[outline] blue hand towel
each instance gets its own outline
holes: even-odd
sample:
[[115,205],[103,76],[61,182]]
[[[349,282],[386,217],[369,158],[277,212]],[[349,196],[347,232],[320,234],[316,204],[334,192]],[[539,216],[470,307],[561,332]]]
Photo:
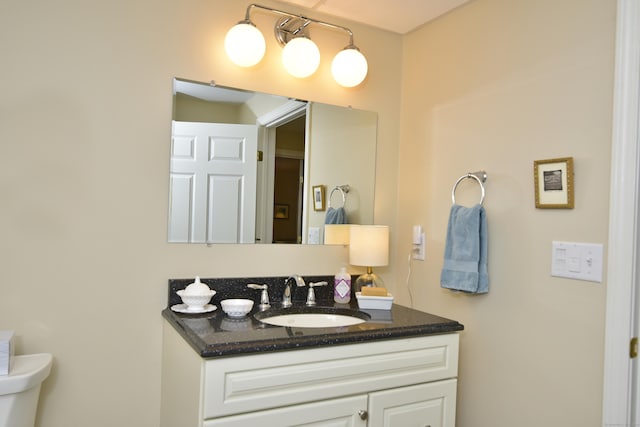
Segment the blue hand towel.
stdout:
[[325,220],[325,224],[347,224],[347,220],[346,213],[343,207],[335,208],[329,207],[326,216]]
[[487,293],[489,289],[487,262],[487,222],[484,208],[479,204],[469,208],[454,204],[451,209],[447,231],[443,268],[441,274],[441,287],[471,293]]

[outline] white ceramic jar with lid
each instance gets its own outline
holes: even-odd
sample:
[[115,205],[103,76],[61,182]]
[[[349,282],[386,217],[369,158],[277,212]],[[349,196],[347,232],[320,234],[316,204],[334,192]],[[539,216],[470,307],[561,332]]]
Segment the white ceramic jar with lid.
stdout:
[[176,291],[176,294],[181,297],[184,304],[186,304],[189,311],[202,311],[205,305],[209,303],[211,299],[216,292],[210,289],[206,284],[201,282],[199,277],[197,276],[194,282],[190,284],[183,290]]

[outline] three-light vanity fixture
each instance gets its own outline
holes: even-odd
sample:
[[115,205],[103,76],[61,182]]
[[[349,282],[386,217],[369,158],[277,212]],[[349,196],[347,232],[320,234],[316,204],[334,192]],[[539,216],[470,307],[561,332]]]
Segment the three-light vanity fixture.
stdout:
[[332,75],[337,83],[345,87],[353,87],[358,85],[365,79],[368,69],[367,61],[365,57],[353,43],[353,34],[349,28],[255,4],[250,4],[247,8],[245,18],[229,30],[225,38],[225,50],[232,62],[243,67],[252,67],[261,61],[266,51],[265,37],[250,19],[251,10],[255,8],[281,16],[275,23],[274,31],[276,39],[283,47],[282,58],[283,64],[288,73],[299,78],[304,78],[313,74],[317,69],[320,63],[320,51],[316,44],[309,38],[309,27],[316,25],[346,32],[349,37],[349,44],[334,57],[331,66]]

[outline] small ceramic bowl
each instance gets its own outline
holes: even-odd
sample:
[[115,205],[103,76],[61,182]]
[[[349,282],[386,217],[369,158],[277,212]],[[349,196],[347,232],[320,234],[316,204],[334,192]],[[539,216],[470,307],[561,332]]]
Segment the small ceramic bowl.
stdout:
[[221,301],[221,305],[222,309],[228,316],[236,318],[243,317],[250,312],[253,306],[254,301],[247,299],[227,299]]
[[175,293],[182,298],[183,303],[188,306],[188,310],[199,311],[203,309],[205,305],[209,303],[211,299],[216,292],[212,290],[205,293],[188,293],[183,290],[180,290]]

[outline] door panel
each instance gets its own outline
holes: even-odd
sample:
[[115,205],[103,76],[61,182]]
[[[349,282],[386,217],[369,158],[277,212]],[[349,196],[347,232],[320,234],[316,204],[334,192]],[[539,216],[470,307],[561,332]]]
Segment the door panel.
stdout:
[[253,243],[255,238],[256,179],[258,126],[247,125],[181,122],[173,121],[172,126],[172,139],[170,181],[169,242],[230,243]]
[[432,383],[387,390],[370,394],[369,407],[370,418],[369,427],[455,427],[455,415],[457,380],[452,379]]

